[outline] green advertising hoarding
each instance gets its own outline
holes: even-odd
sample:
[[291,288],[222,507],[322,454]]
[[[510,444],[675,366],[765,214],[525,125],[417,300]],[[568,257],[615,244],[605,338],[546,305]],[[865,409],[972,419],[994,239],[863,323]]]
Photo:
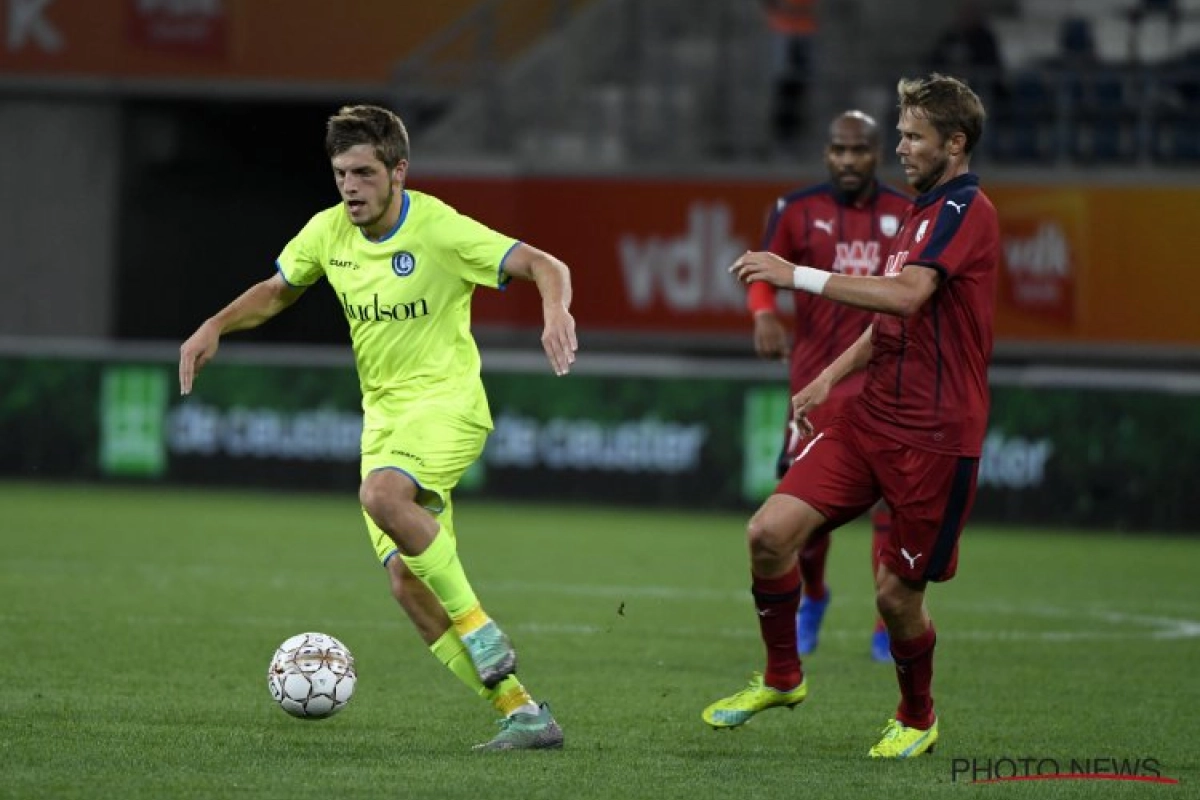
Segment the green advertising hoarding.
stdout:
[[[353,369],[345,365],[214,363],[204,371],[191,397],[178,396],[174,363],[95,359],[0,357],[0,474],[29,478],[141,481],[353,492],[358,482],[359,397]],[[692,508],[751,509],[770,493],[788,405],[787,389],[779,383],[730,377],[621,375],[585,373],[558,378],[545,371],[491,371],[484,369],[496,426],[481,462],[465,476],[460,492],[537,500],[645,504]],[[1200,402],[1189,392],[1002,385],[993,387],[993,407],[981,468],[975,519],[1127,529],[1200,530],[1200,508],[1192,500],[1195,466],[1200,463]]]

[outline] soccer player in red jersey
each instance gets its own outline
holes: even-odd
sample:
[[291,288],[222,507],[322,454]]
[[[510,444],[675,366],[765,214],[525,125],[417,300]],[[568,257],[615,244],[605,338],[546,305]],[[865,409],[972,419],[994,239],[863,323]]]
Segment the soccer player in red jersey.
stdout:
[[[931,689],[935,632],[923,599],[929,582],[950,580],[956,572],[959,535],[972,507],[989,405],[988,377],[1000,243],[997,213],[968,164],[983,131],[985,112],[979,97],[961,81],[937,74],[898,83],[900,141],[896,149],[909,184],[919,193],[891,248],[882,277],[841,275],[791,263],[770,252],[746,253],[729,268],[742,281],[788,286],[844,305],[877,312],[872,326],[793,399],[796,421],[810,438],[774,493],[747,524],[753,595],[767,656],[765,674],[756,674],[748,687],[705,708],[702,719],[717,728],[736,727],[767,708],[798,705],[808,695],[792,621],[799,603],[801,581],[796,552],[818,531],[836,528],[885,498],[893,512],[892,528],[876,576],[877,607],[888,628],[900,693],[899,707],[868,755],[881,758],[908,758],[930,751],[939,736]],[[866,385],[841,415],[815,434],[809,416],[844,378],[865,368]]]
[[[876,122],[863,112],[850,110],[832,120],[824,159],[831,180],[778,198],[764,237],[765,249],[784,259],[847,275],[882,275],[883,260],[911,203],[908,196],[878,181],[876,174],[882,141]],[[829,303],[809,294],[796,293],[794,330],[790,353],[790,390],[793,395],[809,385],[834,358],[854,343],[873,320],[872,312]],[[807,656],[817,648],[820,626],[832,595],[825,583],[825,567],[831,540],[827,532],[812,537],[799,556],[803,593],[796,618],[798,654]],[[776,286],[760,280],[749,285],[748,306],[754,321],[754,342],[757,354],[765,358],[788,358],[788,335],[777,309]],[[816,429],[821,431],[862,388],[864,375],[851,376],[834,388],[826,402],[808,417]],[[878,570],[878,555],[890,528],[890,511],[882,503],[873,511],[872,575]],[[776,475],[781,479],[804,443],[794,424],[786,425]],[[871,640],[871,655],[877,661],[891,662],[888,634],[881,618],[877,618]],[[790,404],[785,419],[793,422]]]

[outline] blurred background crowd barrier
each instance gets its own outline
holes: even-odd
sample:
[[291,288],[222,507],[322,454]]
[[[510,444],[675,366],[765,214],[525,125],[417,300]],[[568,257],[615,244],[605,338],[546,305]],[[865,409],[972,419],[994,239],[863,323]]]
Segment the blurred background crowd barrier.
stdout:
[[[474,309],[499,427],[472,490],[554,499],[749,507],[768,491],[786,382],[783,366],[754,361],[742,290],[724,272],[735,255],[758,244],[767,211],[778,194],[821,179],[825,120],[849,106],[875,113],[887,133],[881,177],[899,183],[891,149],[896,79],[937,69],[968,78],[989,105],[990,122],[973,164],[1000,211],[1004,250],[997,318],[996,396],[980,503],[990,519],[1200,531],[1188,493],[1200,455],[1200,317],[1193,300],[1200,292],[1200,0],[445,0],[435,3],[352,0],[0,0],[0,226],[6,250],[0,308],[1,472],[9,476],[339,487],[355,481],[354,395],[343,316],[323,289],[263,329],[233,338],[195,399],[176,400],[168,365],[180,339],[248,283],[270,274],[278,251],[314,212],[338,201],[322,146],[324,120],[343,103],[378,101],[399,111],[414,140],[409,187],[438,195],[468,214],[559,255],[573,267],[582,352],[579,377],[550,384],[536,352],[540,308],[533,291],[479,292]],[[260,438],[286,425],[284,451],[257,453],[235,433],[199,436],[197,427],[236,431],[250,410]],[[306,392],[310,364],[337,376]]]

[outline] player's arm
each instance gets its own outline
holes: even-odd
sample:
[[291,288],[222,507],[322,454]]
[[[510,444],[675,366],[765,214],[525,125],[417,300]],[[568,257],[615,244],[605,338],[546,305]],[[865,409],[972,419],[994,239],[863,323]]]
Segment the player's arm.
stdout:
[[805,437],[813,433],[813,427],[807,416],[812,410],[824,402],[833,388],[841,381],[852,374],[866,368],[873,352],[872,341],[873,324],[867,328],[859,338],[817,376],[809,385],[792,397],[794,419]]
[[216,354],[221,336],[225,333],[257,327],[293,304],[306,289],[288,284],[281,274],[277,273],[271,277],[252,286],[216,314],[205,321],[180,347],[179,379],[181,394],[186,395],[191,391],[195,376]]
[[[754,344],[757,355],[762,358],[787,360],[789,344],[787,331],[778,313],[777,298],[777,288],[769,283],[760,281],[748,285],[747,306],[752,316],[754,327]],[[784,216],[789,206],[785,198],[779,198],[775,203],[767,221],[763,239],[765,249],[775,252],[790,252],[797,249],[790,240],[790,227],[784,223]]]
[[545,351],[557,375],[566,375],[574,361],[577,348],[575,322],[569,310],[572,298],[572,289],[569,269],[562,261],[550,254],[523,243],[518,243],[506,256],[502,266],[504,273],[515,278],[533,281],[536,285],[542,300],[544,328],[541,340]]
[[836,274],[805,266],[797,266],[770,252],[747,252],[730,266],[730,272],[746,283],[766,282],[779,287],[791,288],[822,296],[840,303],[858,308],[900,317],[912,316],[937,289],[941,275],[935,268],[913,264],[905,265],[900,274],[895,276],[853,276]]
[[755,282],[748,287],[747,298],[747,306],[752,315],[754,326],[754,344],[756,353],[763,358],[786,359],[788,350],[787,331],[778,314],[776,302],[776,288],[765,282]]

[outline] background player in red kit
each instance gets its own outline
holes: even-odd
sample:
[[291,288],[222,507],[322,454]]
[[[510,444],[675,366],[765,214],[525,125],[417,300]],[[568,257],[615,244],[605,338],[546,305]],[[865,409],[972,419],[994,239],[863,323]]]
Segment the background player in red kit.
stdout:
[[799,604],[800,582],[796,553],[816,531],[850,521],[883,497],[893,510],[893,525],[876,574],[877,606],[888,627],[901,698],[895,715],[869,753],[872,757],[907,758],[930,751],[939,736],[931,689],[936,635],[923,599],[929,581],[948,581],[956,572],[959,535],[972,507],[989,403],[987,373],[992,349],[995,290],[1000,250],[998,215],[969,168],[970,154],[982,134],[985,112],[977,95],[957,79],[936,75],[898,83],[900,141],[896,149],[909,184],[920,193],[894,241],[882,277],[839,275],[789,262],[769,252],[746,253],[729,269],[742,281],[788,286],[849,306],[878,312],[871,327],[793,399],[797,422],[811,434],[810,412],[827,400],[834,385],[864,367],[867,383],[843,414],[809,440],[777,488],[750,520],[747,531],[751,559],[752,591],[767,655],[765,675],[756,674],[747,688],[704,709],[703,719],[714,727],[736,727],[767,708],[798,705],[808,694],[791,620]]
[[[830,181],[788,194],[777,201],[764,236],[764,248],[786,260],[849,275],[878,275],[911,199],[878,181],[876,174],[882,140],[874,119],[853,109],[840,114],[831,123],[824,157]],[[827,302],[809,294],[795,293],[795,326],[790,353],[790,390],[793,395],[809,385],[832,360],[850,346],[870,326],[874,313]],[[831,538],[826,531],[812,537],[799,556],[803,595],[796,619],[798,653],[806,656],[817,648],[820,627],[832,595],[825,582],[825,569]],[[777,312],[776,287],[762,281],[750,284],[747,303],[754,320],[754,342],[757,353],[763,358],[788,358],[788,334]],[[818,432],[839,414],[844,404],[862,389],[863,374],[848,377],[831,391],[829,399],[809,417]],[[872,515],[874,534],[871,550],[872,575],[878,570],[878,553],[890,527],[890,511],[881,502]],[[776,475],[781,479],[805,442],[793,426],[786,425]],[[871,657],[880,662],[891,662],[889,638],[882,619],[878,617],[871,638]],[[785,421],[792,422],[790,403]]]

